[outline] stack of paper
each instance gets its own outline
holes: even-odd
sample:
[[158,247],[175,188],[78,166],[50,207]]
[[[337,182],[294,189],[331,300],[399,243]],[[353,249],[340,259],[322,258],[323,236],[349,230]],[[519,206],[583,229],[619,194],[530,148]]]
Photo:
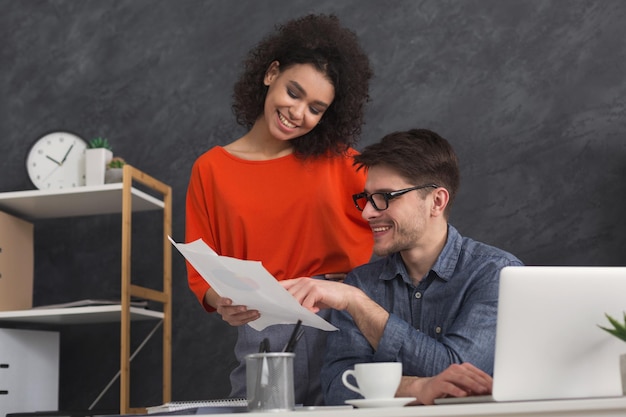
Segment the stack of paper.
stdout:
[[333,331],[338,329],[319,316],[301,306],[293,296],[279,284],[275,278],[257,261],[249,261],[217,255],[202,239],[186,244],[177,243],[169,237],[170,241],[220,296],[229,298],[233,300],[234,305],[243,305],[260,312],[260,318],[248,324],[256,330],[262,330],[268,326],[276,324],[294,324],[301,319],[303,324],[326,331]]

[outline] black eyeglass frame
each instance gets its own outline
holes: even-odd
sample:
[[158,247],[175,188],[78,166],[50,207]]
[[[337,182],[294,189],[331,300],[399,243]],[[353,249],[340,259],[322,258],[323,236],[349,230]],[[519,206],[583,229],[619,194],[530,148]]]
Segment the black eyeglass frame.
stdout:
[[[389,201],[394,199],[411,191],[427,188],[439,188],[439,186],[433,183],[429,183],[404,189],[388,192],[378,192],[370,194],[363,192],[358,194],[354,194],[352,197],[355,206],[359,211],[363,211],[365,207],[361,208],[358,203],[358,200],[365,198],[369,202],[370,202],[373,208],[378,211],[383,211],[389,208]],[[385,202],[385,208],[379,208],[376,204],[372,196],[381,195]]]

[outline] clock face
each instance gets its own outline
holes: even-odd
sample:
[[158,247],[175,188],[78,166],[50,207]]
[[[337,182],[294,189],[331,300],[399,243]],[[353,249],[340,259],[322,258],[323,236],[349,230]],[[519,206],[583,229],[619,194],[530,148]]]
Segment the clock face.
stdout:
[[85,151],[87,144],[83,139],[71,133],[65,132],[53,132],[37,140],[28,153],[26,165],[29,176],[33,184],[40,189],[55,189],[70,188],[85,185]]

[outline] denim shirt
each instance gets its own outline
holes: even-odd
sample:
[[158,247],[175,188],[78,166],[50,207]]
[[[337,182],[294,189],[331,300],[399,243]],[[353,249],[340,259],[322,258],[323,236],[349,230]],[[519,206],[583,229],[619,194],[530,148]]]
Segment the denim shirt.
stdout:
[[354,269],[346,278],[345,283],[358,287],[390,314],[377,350],[373,349],[346,311],[332,311],[330,321],[341,330],[328,335],[326,356],[321,375],[321,382],[326,404],[343,404],[346,399],[361,397],[343,386],[341,379],[343,372],[361,362],[403,362],[403,376],[432,376],[441,372],[451,364],[469,362],[488,373],[493,374],[499,273],[502,268],[509,265],[522,265],[521,261],[511,254],[497,248],[461,236],[453,226],[448,225],[447,242],[430,272],[415,287],[398,252],[381,259]]

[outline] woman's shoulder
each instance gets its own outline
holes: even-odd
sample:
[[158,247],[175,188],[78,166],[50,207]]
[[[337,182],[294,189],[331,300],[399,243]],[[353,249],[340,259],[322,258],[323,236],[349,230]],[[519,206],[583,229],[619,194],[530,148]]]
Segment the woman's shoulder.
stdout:
[[354,156],[359,154],[359,152],[353,148],[349,148],[344,151],[340,153],[334,153],[330,151],[323,156],[319,157],[310,158],[309,160],[317,162],[323,164],[335,164],[348,165],[352,166],[354,162]]
[[344,152],[340,154],[335,154],[324,159],[326,164],[334,167],[334,169],[344,172],[347,174],[353,174],[360,178],[365,176],[365,170],[357,170],[357,167],[355,165],[354,156],[358,155],[358,151],[352,148],[349,148]]
[[197,157],[195,163],[200,164],[230,159],[227,157],[230,155],[223,146],[214,146]]
[[215,146],[198,156],[194,162],[193,165],[192,171],[198,174],[206,173],[215,169],[222,169],[229,164],[230,159],[227,152],[220,146]]

